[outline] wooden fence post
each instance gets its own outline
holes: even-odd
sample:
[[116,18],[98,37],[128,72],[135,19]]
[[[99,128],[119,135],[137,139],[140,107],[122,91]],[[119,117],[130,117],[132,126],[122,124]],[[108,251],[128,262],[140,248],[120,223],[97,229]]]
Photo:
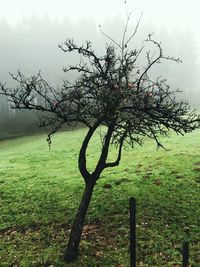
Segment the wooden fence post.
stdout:
[[130,267],[136,267],[136,202],[135,198],[131,197],[130,200]]
[[188,267],[189,265],[189,242],[187,241],[183,243],[183,256],[182,267]]
[[183,244],[182,257],[183,255],[182,266],[183,267],[188,267],[189,265],[189,240],[190,234],[189,229],[187,226],[185,229],[185,234],[186,238],[185,236],[186,239]]

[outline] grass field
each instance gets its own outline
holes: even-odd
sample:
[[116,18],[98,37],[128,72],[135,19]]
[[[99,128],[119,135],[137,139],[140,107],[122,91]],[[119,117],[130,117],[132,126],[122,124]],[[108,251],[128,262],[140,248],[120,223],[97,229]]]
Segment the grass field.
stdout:
[[[71,223],[74,217],[83,189],[83,181],[79,174],[77,166],[77,160],[79,149],[85,129],[73,131],[61,132],[54,136],[51,150],[48,149],[45,135],[39,135],[14,139],[0,142],[0,196],[1,200],[0,229],[0,266],[104,266],[116,266],[120,267],[129,265],[129,257],[128,253],[129,245],[128,239],[129,227],[129,197],[134,196],[137,200],[137,236],[138,266],[175,266],[181,266],[181,253],[182,241],[190,239],[190,262],[193,267],[200,266],[200,131],[196,131],[183,137],[174,135],[169,138],[163,138],[162,141],[169,151],[157,150],[155,144],[151,141],[147,141],[143,147],[137,147],[133,150],[129,149],[124,150],[120,167],[108,169],[103,173],[95,188],[92,201],[87,216],[81,243],[79,260],[76,264],[65,265],[62,259],[63,253],[67,240]],[[100,145],[98,133],[89,148],[88,155],[89,167],[92,169],[96,162]],[[115,150],[114,147],[109,156],[111,158],[115,158]],[[187,226],[190,233],[189,237],[184,233]]]

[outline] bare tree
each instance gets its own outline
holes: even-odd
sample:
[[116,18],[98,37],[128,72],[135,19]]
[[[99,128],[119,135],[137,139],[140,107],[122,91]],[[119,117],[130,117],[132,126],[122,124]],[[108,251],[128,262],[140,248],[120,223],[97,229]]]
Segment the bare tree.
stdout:
[[[77,258],[79,245],[85,217],[92,195],[95,184],[104,169],[117,166],[121,161],[122,148],[125,143],[133,148],[135,144],[142,145],[144,136],[155,140],[158,147],[163,147],[159,140],[160,135],[166,136],[170,130],[182,135],[195,129],[200,126],[200,118],[196,113],[189,110],[188,104],[175,98],[177,90],[171,91],[166,80],[160,77],[152,80],[149,75],[149,71],[154,65],[159,63],[163,60],[171,60],[179,63],[179,59],[164,56],[161,44],[154,40],[150,34],[140,49],[129,49],[130,43],[138,29],[139,21],[130,37],[127,31],[130,15],[128,16],[121,42],[117,42],[103,32],[102,33],[109,38],[110,44],[106,45],[105,54],[100,56],[95,53],[89,41],[80,46],[70,39],[63,44],[59,46],[64,53],[80,53],[80,62],[76,65],[65,67],[64,72],[77,71],[77,78],[74,82],[64,81],[62,87],[56,89],[43,79],[41,73],[28,78],[19,72],[11,77],[18,83],[17,88],[7,88],[5,84],[1,84],[0,94],[8,96],[12,108],[41,111],[41,126],[53,126],[52,130],[49,134],[47,140],[51,145],[51,135],[57,131],[64,124],[82,123],[89,129],[83,141],[80,150],[78,161],[79,170],[85,182],[85,188],[71,230],[64,258],[66,262],[71,262]],[[102,124],[105,130],[103,138],[101,152],[96,167],[90,172],[87,167],[86,151],[89,143],[94,133]],[[146,51],[146,66],[141,67],[137,64],[139,58],[144,52],[144,47],[149,44],[155,46],[155,51]],[[118,152],[117,158],[111,162],[107,160],[109,149],[112,144],[116,145]],[[37,96],[41,102],[34,101]]]

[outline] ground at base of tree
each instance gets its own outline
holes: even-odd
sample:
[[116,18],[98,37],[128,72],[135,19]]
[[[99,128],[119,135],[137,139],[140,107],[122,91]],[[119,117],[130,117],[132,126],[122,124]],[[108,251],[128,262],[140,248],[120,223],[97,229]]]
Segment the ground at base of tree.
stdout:
[[[0,181],[2,202],[0,228],[0,259],[2,266],[118,266],[128,266],[128,231],[129,213],[128,209],[129,197],[133,195],[137,200],[137,240],[138,266],[181,266],[181,255],[180,251],[183,241],[187,238],[184,233],[187,226],[190,230],[190,257],[192,266],[200,266],[200,236],[199,229],[200,207],[199,199],[200,189],[200,132],[196,131],[183,137],[174,134],[168,139],[162,138],[164,145],[171,151],[157,150],[153,141],[147,141],[146,146],[124,151],[120,167],[106,170],[96,185],[84,228],[82,240],[80,246],[80,256],[78,262],[69,265],[65,265],[62,259],[64,249],[66,245],[71,223],[74,217],[83,189],[83,183],[77,168],[77,159],[84,129],[75,131],[58,133],[53,139],[51,150],[48,149],[45,135],[39,135],[20,138],[0,142]],[[96,134],[89,149],[89,162],[91,170],[94,165],[100,145],[99,135]],[[109,156],[112,160],[115,154],[114,147]]]

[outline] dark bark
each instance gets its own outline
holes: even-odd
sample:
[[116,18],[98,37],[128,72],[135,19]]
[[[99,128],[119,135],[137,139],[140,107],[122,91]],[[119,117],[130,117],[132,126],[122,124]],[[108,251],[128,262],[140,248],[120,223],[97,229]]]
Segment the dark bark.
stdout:
[[77,259],[78,256],[79,246],[80,241],[84,223],[85,216],[90,202],[91,200],[92,194],[96,180],[92,177],[90,177],[90,181],[86,184],[85,188],[80,204],[73,223],[71,230],[69,239],[66,250],[65,251],[64,260],[69,263],[72,262]]
[[102,147],[102,149],[100,157],[96,167],[93,173],[91,174],[94,175],[95,177],[99,177],[99,176],[103,170],[106,166],[106,162],[108,154],[108,153],[110,142],[114,128],[116,120],[115,118],[108,127],[107,134],[106,132],[104,143]]
[[84,140],[83,141],[80,151],[79,156],[78,162],[79,166],[79,170],[87,185],[88,182],[89,177],[90,179],[90,174],[87,169],[86,164],[86,151],[91,138],[93,135],[95,131],[98,127],[102,121],[102,118],[101,118],[91,127],[90,127]]
[[94,125],[90,127],[88,132],[83,142],[80,150],[78,164],[79,162],[79,169],[81,174],[85,181],[85,187],[79,207],[74,220],[72,226],[67,247],[65,251],[64,260],[69,263],[72,262],[77,259],[79,249],[79,245],[83,228],[84,222],[84,221],[91,199],[94,186],[99,177],[100,173],[101,172],[98,172],[90,174],[87,169],[86,162],[86,152],[88,145],[88,144],[96,129],[97,129],[101,122],[103,118],[100,118]]

